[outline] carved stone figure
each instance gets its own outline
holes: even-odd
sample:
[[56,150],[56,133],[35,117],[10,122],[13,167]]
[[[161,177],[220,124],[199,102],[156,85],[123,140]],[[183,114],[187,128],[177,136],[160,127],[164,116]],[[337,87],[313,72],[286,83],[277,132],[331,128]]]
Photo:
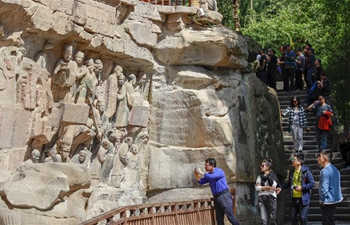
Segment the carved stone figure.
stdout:
[[35,61],[39,64],[41,68],[46,69],[47,69],[47,53],[48,55],[47,51],[53,48],[53,46],[50,42],[46,41],[43,45],[43,47],[42,51],[37,52],[34,58],[34,62]]
[[59,137],[60,137],[58,141],[59,151],[62,156],[62,151],[64,152],[68,152],[68,156],[72,156],[73,154],[77,149],[79,145],[86,146],[84,147],[90,146],[96,134],[93,127],[93,123],[91,118],[89,118],[87,124],[88,125],[67,125],[62,128],[59,133]]
[[48,149],[44,152],[46,152],[47,156],[44,160],[44,163],[51,162],[63,162],[61,161],[61,157],[58,153],[57,155],[57,152],[55,145],[54,147],[50,148],[52,149]]
[[78,66],[76,62],[72,60],[73,46],[69,45],[65,45],[64,48],[63,58],[57,61],[52,76],[53,91],[54,101],[57,102],[64,102],[69,103],[73,102],[73,95],[75,82],[77,75]]
[[93,99],[92,98],[93,95],[96,89],[98,82],[94,71],[95,69],[95,65],[92,59],[91,59],[87,61],[87,68],[82,67],[80,68],[82,72],[81,73],[81,80],[80,80],[76,96],[76,102],[79,104],[83,104],[87,103],[90,104]]
[[70,160],[69,154],[70,156],[70,146],[65,143],[63,143],[60,145],[60,149],[59,154],[60,154],[58,158],[58,162],[67,163],[69,163],[71,159]]
[[39,150],[35,149],[34,149],[31,154],[31,161],[34,163],[39,163],[40,158],[40,154],[41,155]]
[[118,81],[118,76],[119,78],[122,74],[123,69],[122,68],[122,67],[118,65],[114,67],[113,73],[110,74],[107,80],[106,94],[107,96],[107,107],[106,114],[108,118],[110,118],[115,114],[117,105],[117,101]]
[[119,129],[121,128],[125,128],[128,124],[129,112],[129,105],[127,97],[127,91],[125,85],[124,86],[125,80],[125,76],[121,75],[118,79],[117,99],[117,107],[115,115],[113,121],[115,121],[114,126],[115,127]]
[[20,48],[14,46],[10,46],[8,47],[4,47],[0,48],[0,91],[5,90],[9,84],[8,85],[9,81],[21,72],[22,68],[23,54],[25,53],[25,49],[21,46]]
[[111,177],[111,172],[113,168],[115,159],[116,158],[115,149],[112,144],[112,143],[105,139],[104,139],[102,143],[102,148],[100,148],[100,149],[97,156],[98,160],[102,165],[101,172],[100,181],[100,185],[106,185],[109,183],[110,175]]
[[135,92],[139,92],[141,95],[143,92],[144,87],[146,80],[146,76],[147,76],[145,73],[137,83],[136,87],[135,88]]
[[105,101],[101,99],[100,98],[97,102],[97,108],[99,115],[99,127],[100,133],[104,136],[106,132],[109,128],[109,123],[108,118],[105,112],[106,106]]
[[112,172],[110,184],[115,187],[119,188],[121,183],[123,180],[125,175],[123,170],[126,165],[128,162],[127,154],[131,145],[133,140],[132,137],[126,137],[121,145],[118,150],[118,154],[114,161],[114,167]]
[[102,73],[101,75],[103,68],[103,64],[101,60],[100,59],[96,59],[98,60],[95,60],[94,65],[94,72],[99,82],[100,80],[101,82],[101,77]]
[[128,103],[129,107],[133,107],[131,106],[133,105],[136,93],[135,94],[136,80],[136,76],[134,74],[130,74],[132,75],[129,75],[128,80],[129,81],[125,82],[125,85],[127,93]]
[[85,146],[84,149],[82,149],[79,153],[74,156],[73,157],[71,161],[69,162],[71,163],[80,165],[84,165],[87,166],[88,158],[87,160],[88,154],[88,150]]

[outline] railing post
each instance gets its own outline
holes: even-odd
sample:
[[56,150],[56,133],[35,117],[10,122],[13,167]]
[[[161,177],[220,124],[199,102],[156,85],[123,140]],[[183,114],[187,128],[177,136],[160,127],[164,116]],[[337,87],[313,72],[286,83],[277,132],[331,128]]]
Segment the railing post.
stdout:
[[236,218],[237,215],[236,214],[236,189],[234,188],[230,188],[230,192],[232,196],[233,206],[233,212]]

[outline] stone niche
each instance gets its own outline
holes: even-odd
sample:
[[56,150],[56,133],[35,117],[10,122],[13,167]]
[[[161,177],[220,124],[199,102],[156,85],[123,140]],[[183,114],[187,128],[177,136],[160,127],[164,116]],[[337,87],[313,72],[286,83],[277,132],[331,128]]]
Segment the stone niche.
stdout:
[[195,180],[193,172],[195,166],[203,168],[205,158],[216,157],[219,167],[225,170],[229,186],[237,189],[237,216],[242,224],[258,224],[257,194],[253,187],[263,158],[271,158],[276,162],[274,170],[281,178],[285,176],[283,144],[278,103],[275,93],[262,84],[249,69],[249,64],[256,42],[220,25],[222,16],[215,11],[210,11],[207,4],[202,5],[206,16],[200,18],[198,8],[179,6],[155,6],[141,1],[123,0],[117,4],[113,1],[78,1],[72,0],[52,1],[30,0],[26,1],[0,0],[0,220],[0,224],[76,224],[119,206],[155,202],[183,201],[211,196],[209,186],[200,187]]

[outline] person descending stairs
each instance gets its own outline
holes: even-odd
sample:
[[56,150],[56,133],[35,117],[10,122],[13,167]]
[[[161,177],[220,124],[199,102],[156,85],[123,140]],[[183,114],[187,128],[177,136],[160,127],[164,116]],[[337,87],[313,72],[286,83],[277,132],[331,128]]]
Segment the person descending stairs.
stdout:
[[[317,157],[319,153],[318,146],[315,135],[315,129],[314,125],[315,121],[315,117],[314,113],[306,111],[307,105],[303,105],[309,129],[305,129],[303,133],[303,144],[302,151],[305,157],[304,163],[309,166],[309,168],[312,173],[315,180],[315,186],[313,190],[313,195],[309,206],[308,217],[309,224],[322,224],[321,219],[321,212],[319,202],[319,196],[318,191],[321,167],[317,162]],[[344,198],[342,202],[337,204],[335,215],[337,222],[336,224],[343,225],[345,224],[350,225],[350,169],[347,169],[340,152],[335,150],[334,152],[333,149],[333,137],[331,133],[328,138],[327,149],[333,151],[333,158],[332,163],[335,166],[340,170],[341,176],[341,184],[343,196]],[[291,159],[295,151],[293,144],[292,134],[289,127],[289,117],[282,117],[282,124],[287,170],[292,169]],[[307,90],[302,91],[288,92],[277,91],[281,111],[283,111],[289,106],[293,97],[298,97],[302,103],[307,96]],[[288,191],[284,191],[285,197],[286,197],[285,224],[289,224],[290,203],[291,199]]]

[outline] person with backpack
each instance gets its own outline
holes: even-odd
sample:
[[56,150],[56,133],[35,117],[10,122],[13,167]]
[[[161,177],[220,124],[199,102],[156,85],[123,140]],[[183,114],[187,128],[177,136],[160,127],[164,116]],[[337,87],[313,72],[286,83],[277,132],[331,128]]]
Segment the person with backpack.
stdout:
[[264,159],[260,166],[261,174],[257,178],[255,188],[258,192],[258,200],[259,212],[262,225],[277,225],[276,221],[277,205],[277,195],[280,189],[280,185],[277,177],[271,169],[272,165],[272,160]]
[[307,166],[303,165],[304,157],[303,153],[296,153],[293,155],[292,162],[293,168],[289,171],[288,182],[282,185],[282,190],[290,190],[291,198],[290,215],[291,225],[298,225],[298,218],[297,216],[298,214],[302,225],[307,225],[308,223],[307,218],[308,220],[308,210],[311,198],[312,193],[312,189],[315,185],[315,182],[311,172]]

